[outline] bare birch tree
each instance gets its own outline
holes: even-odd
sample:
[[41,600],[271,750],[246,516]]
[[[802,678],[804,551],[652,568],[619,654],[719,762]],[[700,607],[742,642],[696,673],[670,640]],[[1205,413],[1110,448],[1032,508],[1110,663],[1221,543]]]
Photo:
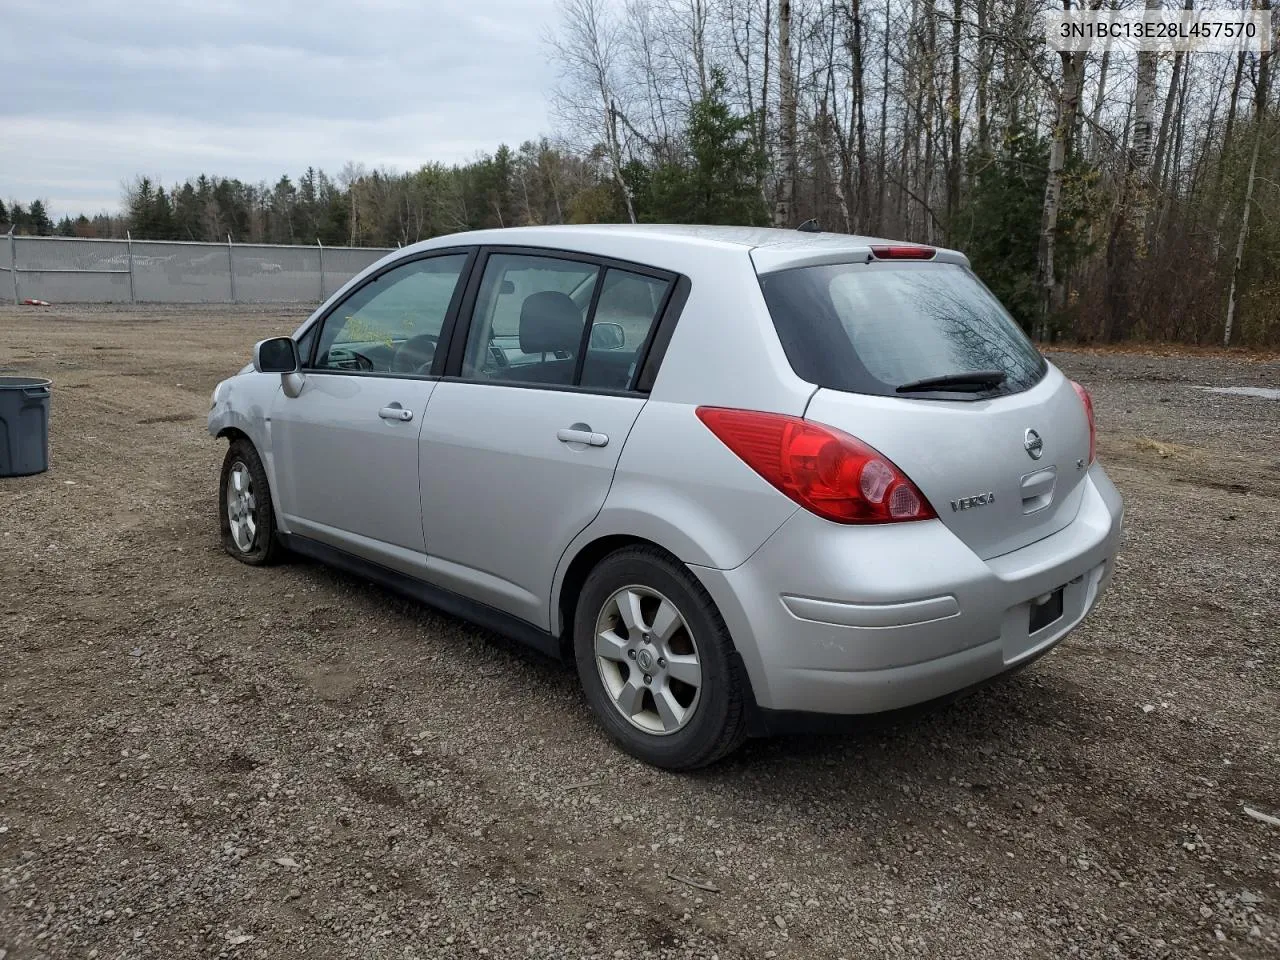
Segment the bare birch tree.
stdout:
[[773,219],[776,227],[792,226],[793,214],[792,207],[795,190],[797,170],[797,99],[791,38],[791,0],[778,0],[778,54],[780,95],[779,124],[779,146],[781,170]]
[[623,197],[630,222],[636,222],[633,198],[622,172],[623,166],[615,72],[615,58],[618,47],[617,28],[606,0],[560,0],[560,31],[549,38],[561,68],[560,83],[555,92],[555,106],[562,120],[576,129],[588,131],[606,150],[612,176]]
[[[1055,118],[1051,133],[1049,158],[1039,240],[1038,270],[1042,293],[1042,306],[1036,334],[1041,341],[1050,338],[1049,321],[1057,287],[1055,264],[1056,239],[1064,171],[1070,143],[1070,135],[1076,124],[1087,52],[1060,51],[1062,78],[1055,109]],[[1090,9],[1099,9],[1101,0],[1094,0]],[[1063,0],[1064,9],[1070,9],[1070,0]]]
[[[1255,129],[1240,223],[1232,266],[1223,339],[1224,346],[1230,346],[1237,303],[1237,288],[1249,232],[1250,218],[1253,202],[1259,157],[1266,127],[1269,92],[1269,79],[1272,51],[1268,49],[1259,55],[1254,114]],[[1270,11],[1272,0],[1255,0],[1256,9]],[[1276,29],[1275,44],[1280,44],[1280,29]]]

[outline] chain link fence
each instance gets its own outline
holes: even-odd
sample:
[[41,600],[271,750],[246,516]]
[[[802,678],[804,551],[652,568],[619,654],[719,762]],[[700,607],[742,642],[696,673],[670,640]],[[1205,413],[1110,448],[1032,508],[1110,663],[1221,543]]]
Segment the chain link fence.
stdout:
[[7,281],[8,289],[0,289],[0,296],[11,295],[15,304],[29,298],[59,303],[256,303],[321,301],[357,273],[389,252],[390,248],[367,248],[246,244],[165,241],[104,240],[10,235],[0,240],[9,250],[0,253],[0,282]]

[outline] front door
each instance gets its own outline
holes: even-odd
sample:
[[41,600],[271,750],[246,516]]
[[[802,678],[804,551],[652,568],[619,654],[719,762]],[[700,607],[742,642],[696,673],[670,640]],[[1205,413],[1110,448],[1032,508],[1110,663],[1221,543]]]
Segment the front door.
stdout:
[[421,439],[422,496],[430,578],[438,584],[547,629],[552,579],[563,550],[603,507],[624,442],[646,399],[634,389],[637,367],[673,278],[558,256],[494,252],[485,261],[464,349],[455,377],[445,377],[432,396]]
[[271,436],[281,511],[287,529],[404,571],[421,565],[425,547],[420,508],[418,443],[428,404],[437,383],[435,349],[450,310],[454,308],[469,255],[464,251],[406,261],[391,267],[352,292],[323,318],[312,357],[303,359],[303,385],[297,397],[278,392],[271,411]]

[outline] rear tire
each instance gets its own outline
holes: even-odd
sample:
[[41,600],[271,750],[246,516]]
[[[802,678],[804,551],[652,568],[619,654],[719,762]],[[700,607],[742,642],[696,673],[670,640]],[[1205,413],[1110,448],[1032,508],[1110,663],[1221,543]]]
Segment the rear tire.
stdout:
[[276,526],[269,485],[264,466],[252,443],[245,438],[232,440],[225,457],[220,474],[219,505],[221,538],[224,548],[231,556],[248,565],[261,566],[276,562],[285,551],[276,538]]
[[746,737],[746,687],[729,633],[709,594],[687,568],[656,547],[627,547],[604,558],[588,576],[577,603],[573,632],[576,664],[586,698],[608,735],[630,754],[654,766],[672,770],[688,770],[712,764],[739,747]]

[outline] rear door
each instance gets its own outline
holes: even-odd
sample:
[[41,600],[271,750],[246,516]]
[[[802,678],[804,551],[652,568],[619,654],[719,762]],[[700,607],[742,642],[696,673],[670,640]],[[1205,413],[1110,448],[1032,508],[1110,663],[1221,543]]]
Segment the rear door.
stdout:
[[568,253],[494,250],[477,271],[470,299],[470,324],[453,338],[448,376],[435,388],[421,438],[422,505],[428,550],[428,575],[439,585],[546,628],[552,579],[563,550],[602,508],[625,440],[647,398],[636,387],[638,371],[675,278],[646,268],[610,264]]
[[310,356],[303,358],[303,385],[296,397],[278,391],[271,410],[271,433],[281,510],[290,531],[403,570],[422,562],[425,546],[420,510],[418,439],[443,358],[436,359],[436,350],[445,322],[459,302],[470,251],[454,250],[393,265],[354,290],[322,319]]
[[869,261],[796,268],[762,276],[762,286],[781,339],[796,372],[821,387],[806,409],[806,418],[835,426],[872,445],[899,466],[929,499],[941,520],[981,558],[996,556],[1048,536],[1071,522],[1079,508],[1089,449],[1089,426],[1083,406],[1069,381],[1047,363],[992,294],[962,264],[942,262]]

